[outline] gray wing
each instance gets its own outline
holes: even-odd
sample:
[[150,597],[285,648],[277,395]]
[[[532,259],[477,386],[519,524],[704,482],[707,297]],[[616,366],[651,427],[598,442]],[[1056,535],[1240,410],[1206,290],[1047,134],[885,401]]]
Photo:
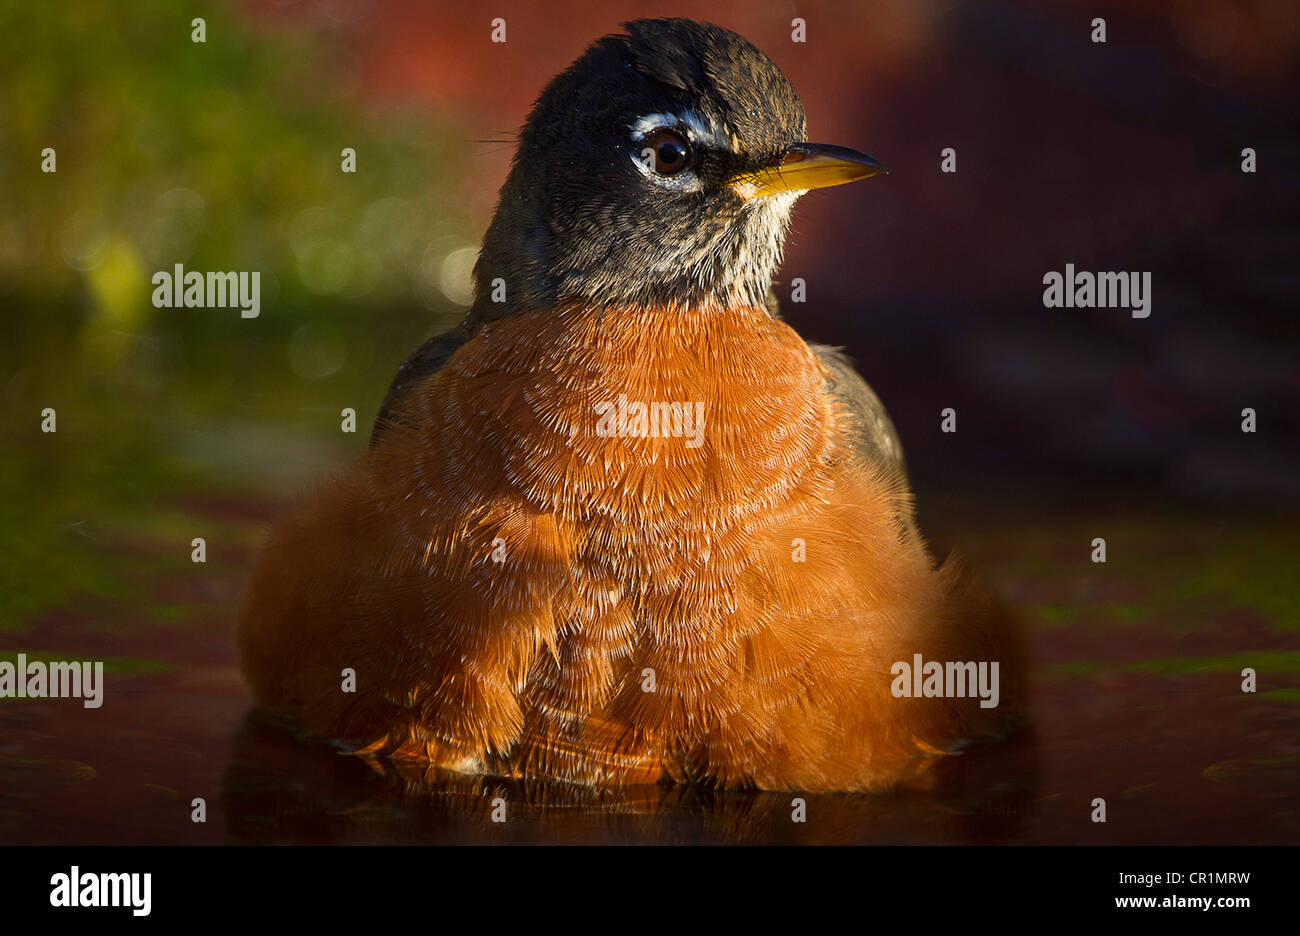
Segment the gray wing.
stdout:
[[[829,372],[828,391],[844,405],[853,417],[853,431],[855,446],[864,459],[874,463],[892,463],[897,469],[902,480],[907,481],[906,466],[901,443],[897,431],[884,406],[871,388],[858,373],[841,347],[809,344]],[[781,320],[779,300],[773,287],[769,287],[766,299],[767,310],[774,319]]]
[[822,345],[810,345],[829,373],[827,389],[848,411],[852,420],[851,434],[855,449],[864,460],[874,464],[883,464],[894,468],[907,490],[905,505],[896,519],[903,535],[917,535],[903,450],[896,428],[878,397],[856,370],[840,348]]
[[401,400],[416,384],[440,370],[457,350],[469,340],[470,330],[463,324],[453,329],[431,338],[413,352],[400,367],[388,390],[375,421],[369,443],[373,447],[390,425],[400,421]]

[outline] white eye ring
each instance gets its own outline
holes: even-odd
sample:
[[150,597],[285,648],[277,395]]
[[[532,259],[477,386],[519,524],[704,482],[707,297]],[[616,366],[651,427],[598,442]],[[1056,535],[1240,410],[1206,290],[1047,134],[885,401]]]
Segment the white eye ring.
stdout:
[[654,113],[640,117],[628,127],[633,141],[638,142],[653,131],[666,128],[676,130],[682,133],[693,143],[701,141],[713,141],[718,135],[693,112],[687,112],[681,115],[669,113]]

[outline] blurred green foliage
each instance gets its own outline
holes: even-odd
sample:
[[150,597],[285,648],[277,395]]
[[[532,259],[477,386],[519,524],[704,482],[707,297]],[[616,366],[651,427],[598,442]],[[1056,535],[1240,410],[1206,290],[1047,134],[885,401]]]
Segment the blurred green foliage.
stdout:
[[[183,363],[230,365],[251,341],[287,341],[304,322],[321,326],[330,343],[352,352],[354,336],[371,336],[376,320],[430,322],[457,316],[438,288],[441,260],[476,237],[454,198],[464,135],[436,125],[433,114],[377,110],[359,99],[323,33],[251,24],[223,5],[145,0],[128,3],[75,0],[53,8],[40,4],[7,4],[0,16],[0,179],[0,280],[11,328],[2,361],[12,370],[48,355],[64,369],[75,365],[73,351],[89,369],[163,367],[169,380],[186,378],[143,349],[156,337]],[[262,317],[245,322],[229,309],[153,309],[149,277],[180,262],[190,270],[257,270],[262,272]],[[357,149],[359,172],[340,171],[342,148]],[[57,152],[57,173],[41,172],[41,152],[48,146]],[[206,43],[190,41],[193,17],[206,19]]]
[[[465,261],[479,234],[457,199],[466,141],[476,130],[442,123],[431,108],[415,112],[362,99],[341,60],[346,35],[250,19],[240,6],[201,2],[73,0],[0,6],[0,296],[5,336],[0,342],[0,389],[6,415],[0,430],[0,628],[20,626],[42,610],[90,595],[123,597],[131,557],[113,555],[115,538],[147,533],[176,561],[188,562],[189,538],[201,531],[174,504],[198,485],[267,486],[276,478],[297,483],[314,468],[340,463],[338,449],[360,451],[388,382],[410,349],[460,318]],[[241,320],[238,308],[154,309],[150,278],[179,263],[188,271],[261,271],[261,317]],[[338,414],[344,406],[357,411],[357,435],[341,434]],[[343,148],[356,148],[357,173],[341,172]],[[41,413],[56,410],[58,433],[41,433]],[[191,41],[193,18],[206,20],[206,42]],[[56,151],[57,172],[42,172],[42,150]]]

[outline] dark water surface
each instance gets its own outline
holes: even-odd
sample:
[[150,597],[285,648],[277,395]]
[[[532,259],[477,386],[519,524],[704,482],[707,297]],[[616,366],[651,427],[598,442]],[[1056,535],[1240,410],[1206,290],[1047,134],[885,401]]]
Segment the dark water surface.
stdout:
[[[0,843],[547,843],[1300,843],[1300,635],[1296,619],[1292,524],[1267,516],[1219,518],[1131,512],[983,517],[966,508],[961,543],[987,577],[1024,610],[1034,654],[1033,729],[1012,740],[946,760],[939,790],[881,795],[806,795],[806,822],[792,822],[793,795],[656,787],[601,794],[566,787],[433,775],[387,763],[372,763],[287,737],[256,714],[234,659],[231,621],[241,582],[272,507],[201,502],[185,509],[226,524],[238,546],[215,550],[201,576],[181,563],[150,568],[150,541],[105,541],[102,558],[139,586],[132,600],[88,595],[76,605],[46,612],[24,630],[0,631],[0,658],[22,651],[109,662],[103,708],[88,711],[76,700],[0,700]],[[1087,561],[1088,545],[1095,530],[1107,530],[1111,559],[1105,566]],[[1242,694],[1240,670],[1255,667],[1260,691]],[[1106,824],[1089,820],[1096,796],[1107,802]],[[206,800],[207,822],[190,821],[196,796]],[[495,797],[506,800],[506,823],[491,821]]]

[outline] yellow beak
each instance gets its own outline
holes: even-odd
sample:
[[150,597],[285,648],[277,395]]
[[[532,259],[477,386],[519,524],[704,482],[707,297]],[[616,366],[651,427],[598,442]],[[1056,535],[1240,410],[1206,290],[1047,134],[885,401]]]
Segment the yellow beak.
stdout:
[[797,143],[790,146],[780,164],[758,170],[741,173],[728,180],[732,187],[743,198],[748,199],[788,192],[799,192],[842,184],[888,172],[879,162],[864,153],[845,147],[821,144]]

